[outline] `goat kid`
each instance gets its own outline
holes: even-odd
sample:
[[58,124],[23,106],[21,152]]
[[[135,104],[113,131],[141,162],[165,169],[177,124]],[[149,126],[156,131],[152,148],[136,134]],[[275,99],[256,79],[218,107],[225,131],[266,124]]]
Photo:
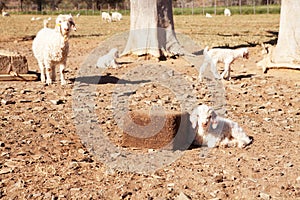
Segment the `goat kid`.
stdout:
[[226,147],[237,146],[240,148],[244,148],[252,142],[252,139],[250,139],[239,125],[235,122],[225,118],[218,116],[213,109],[213,108],[206,105],[200,105],[195,108],[192,112],[190,116],[190,120],[192,124],[192,126],[196,131],[195,143],[198,145],[204,145],[210,147],[222,146]]
[[[226,80],[230,80],[230,76],[231,66],[234,61],[238,58],[244,58],[248,59],[249,55],[248,48],[232,49],[225,49],[217,48],[211,49],[209,50],[207,46],[204,50],[204,56],[208,56],[212,61],[211,68],[211,70],[215,75],[216,78],[217,70],[217,63],[224,63],[224,70],[219,79],[223,79],[226,74]],[[200,69],[200,73],[204,72],[207,65],[202,65]],[[203,74],[200,74],[200,80]]]
[[118,49],[116,48],[112,48],[108,53],[98,59],[97,62],[96,67],[101,68],[108,68],[106,67],[118,68],[118,63],[117,65],[116,58],[120,57],[119,56]]

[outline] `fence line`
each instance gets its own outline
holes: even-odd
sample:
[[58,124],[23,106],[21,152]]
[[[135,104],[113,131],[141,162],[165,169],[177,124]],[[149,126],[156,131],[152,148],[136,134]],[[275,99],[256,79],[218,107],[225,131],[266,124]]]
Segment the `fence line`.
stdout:
[[[232,14],[276,14],[280,13],[280,4],[270,4],[268,0],[266,5],[261,5],[254,3],[257,1],[252,0],[252,4],[241,4],[242,0],[237,0],[240,2],[239,5],[234,5],[226,3],[228,6],[217,6],[217,0],[214,0],[214,5],[207,5],[203,0],[202,4],[197,4],[193,1],[189,4],[179,4],[173,5],[173,11],[174,15],[204,15],[207,13],[218,15],[223,14],[224,8],[229,8]],[[114,8],[107,5],[102,7],[99,11],[94,4],[91,9],[90,9],[79,6],[76,9],[72,6],[65,4],[54,10],[48,7],[44,7],[42,12],[38,12],[35,6],[30,5],[23,5],[23,11],[21,11],[19,7],[8,7],[7,11],[19,14],[45,14],[52,15],[60,13],[70,13],[75,14],[79,13],[82,15],[100,15],[101,11],[106,11],[110,12],[116,10],[120,11],[122,14],[127,15],[129,14],[130,5],[127,3],[116,3]]]

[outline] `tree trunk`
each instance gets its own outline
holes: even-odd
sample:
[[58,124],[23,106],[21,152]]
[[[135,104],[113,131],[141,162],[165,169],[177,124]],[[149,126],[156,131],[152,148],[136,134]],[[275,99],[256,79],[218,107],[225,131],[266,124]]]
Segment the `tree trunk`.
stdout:
[[176,37],[174,29],[174,25],[172,7],[172,0],[131,0],[130,3],[131,14],[130,15],[130,31],[126,46],[123,55],[131,54],[140,55],[145,55],[149,54],[158,57],[165,56],[180,55],[184,53]]
[[282,0],[281,8],[279,33],[278,40],[276,47],[268,46],[262,46],[267,53],[262,60],[257,63],[257,66],[262,67],[264,73],[271,68],[283,68],[296,69],[300,69],[300,20],[299,22],[300,16],[300,1],[290,0]]
[[43,0],[38,0],[36,1],[37,3],[37,11],[41,12],[42,10],[42,8]]
[[20,11],[23,11],[23,0],[20,0]]
[[278,40],[277,45],[274,50],[272,57],[272,62],[277,63],[296,63],[300,64],[300,11],[300,1],[290,0],[282,0],[280,19],[280,24]]

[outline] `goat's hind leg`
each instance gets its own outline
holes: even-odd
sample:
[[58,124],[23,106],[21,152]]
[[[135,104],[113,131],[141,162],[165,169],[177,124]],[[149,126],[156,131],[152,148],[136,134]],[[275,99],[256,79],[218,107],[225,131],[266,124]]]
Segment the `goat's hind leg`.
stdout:
[[67,83],[65,79],[65,64],[60,64],[60,75],[61,85],[66,85]]
[[52,70],[53,69],[49,66],[45,66],[46,72],[46,84],[50,85],[51,83],[52,85],[52,73],[51,75],[49,74],[53,72],[51,72]]
[[40,78],[42,83],[45,83],[46,82],[45,73],[45,68],[43,63],[42,62],[38,62],[38,63],[40,70]]
[[212,62],[211,65],[211,70],[213,74],[216,79],[221,79],[220,75],[219,75],[217,66],[217,62]]

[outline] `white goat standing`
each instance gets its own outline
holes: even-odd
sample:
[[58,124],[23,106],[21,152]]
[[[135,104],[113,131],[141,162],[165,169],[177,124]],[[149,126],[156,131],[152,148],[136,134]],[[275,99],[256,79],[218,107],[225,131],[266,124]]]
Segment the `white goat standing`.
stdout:
[[112,19],[109,13],[106,12],[102,12],[101,16],[102,14],[102,20],[104,21],[111,22],[112,20]]
[[195,108],[192,112],[190,116],[190,120],[192,124],[192,126],[196,131],[196,136],[195,140],[196,144],[201,145],[205,145],[209,147],[224,146],[226,147],[237,146],[240,148],[242,148],[250,144],[253,141],[246,134],[243,130],[237,123],[225,118],[218,116],[212,108],[206,105],[200,105]]
[[112,21],[120,21],[122,18],[122,14],[118,12],[112,12],[112,13],[111,17]]
[[118,58],[118,52],[117,48],[114,48],[112,49],[106,54],[98,59],[97,62],[96,66],[99,68],[105,68],[110,67],[117,68],[118,66],[118,64],[117,64],[115,59]]
[[[218,73],[217,72],[217,63],[220,62],[224,63],[224,70],[220,77],[222,80],[226,74],[227,75],[226,80],[230,80],[230,68],[232,63],[239,57],[248,59],[249,53],[247,48],[233,49],[224,49],[216,48],[208,50],[208,48],[207,46],[204,50],[204,55],[206,55],[210,57],[212,61],[211,69],[214,74]],[[199,77],[202,77],[202,73],[207,65],[202,65],[200,69],[200,72]]]
[[212,15],[208,13],[206,13],[205,17],[210,18],[212,18]]
[[9,12],[2,11],[2,15],[3,17],[7,17],[10,16]]
[[231,11],[227,8],[225,8],[224,11],[224,16],[231,16]]
[[[70,31],[72,30],[76,31],[75,24],[73,20],[72,15],[59,15],[56,20],[56,25],[54,29],[52,29],[45,27],[38,32],[34,40],[32,45],[33,53],[38,62],[39,67],[41,71],[41,81],[51,85],[53,80],[55,80],[55,65],[60,64],[60,73],[61,85],[65,85],[66,81],[64,76],[66,63],[69,50],[69,43],[68,43]],[[46,73],[46,78],[44,77]]]

